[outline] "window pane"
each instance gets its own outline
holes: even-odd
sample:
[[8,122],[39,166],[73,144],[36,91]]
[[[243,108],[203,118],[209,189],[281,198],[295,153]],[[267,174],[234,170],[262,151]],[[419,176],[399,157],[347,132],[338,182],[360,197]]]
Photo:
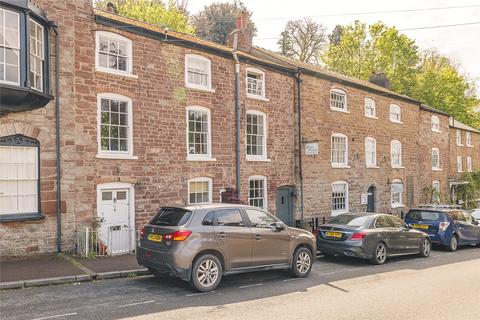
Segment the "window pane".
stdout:
[[275,225],[277,221],[276,219],[269,215],[261,211],[249,209],[246,209],[245,211],[249,219],[252,224],[252,227],[259,228],[270,228]]
[[204,155],[204,156],[209,154],[209,135],[208,112],[201,110],[188,110],[188,117],[189,121],[188,124],[189,130],[188,134],[189,142],[188,149],[188,153],[193,155]]
[[237,209],[221,209],[215,211],[216,221],[217,221],[217,225],[221,226],[225,226],[240,227],[244,226],[243,220],[239,210]]
[[249,205],[258,207],[266,209],[265,208],[265,180],[263,179],[253,179],[249,180]]

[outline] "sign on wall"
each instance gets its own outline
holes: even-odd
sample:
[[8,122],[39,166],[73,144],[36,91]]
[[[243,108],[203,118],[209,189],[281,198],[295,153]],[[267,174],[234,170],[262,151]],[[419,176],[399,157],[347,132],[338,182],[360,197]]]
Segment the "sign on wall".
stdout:
[[305,144],[305,155],[318,155],[319,153],[319,144],[316,142],[312,143],[309,143]]
[[362,193],[361,196],[361,204],[364,205],[368,204],[368,193]]

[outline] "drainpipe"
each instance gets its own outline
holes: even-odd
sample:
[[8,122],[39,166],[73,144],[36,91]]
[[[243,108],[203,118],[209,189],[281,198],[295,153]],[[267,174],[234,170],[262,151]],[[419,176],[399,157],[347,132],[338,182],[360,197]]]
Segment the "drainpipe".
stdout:
[[240,173],[240,107],[241,103],[240,96],[240,65],[239,60],[237,55],[238,37],[238,33],[234,33],[233,50],[232,54],[235,61],[235,104],[236,126],[236,186],[237,198],[240,199],[240,180],[241,182]]
[[300,199],[301,205],[300,203],[301,221],[301,227],[303,227],[304,213],[304,182],[303,178],[302,155],[302,148],[303,148],[301,118],[301,85],[302,81],[300,68],[295,76],[297,87],[297,101],[298,123],[297,121],[298,127],[298,150],[299,166],[300,190]]
[[61,215],[61,173],[60,144],[60,99],[59,68],[59,42],[58,27],[57,23],[53,21],[51,25],[55,34],[55,114],[56,136],[56,143],[55,147],[56,157],[56,199],[57,197],[56,206],[57,230],[57,237],[56,241],[58,253],[62,252],[62,238]]

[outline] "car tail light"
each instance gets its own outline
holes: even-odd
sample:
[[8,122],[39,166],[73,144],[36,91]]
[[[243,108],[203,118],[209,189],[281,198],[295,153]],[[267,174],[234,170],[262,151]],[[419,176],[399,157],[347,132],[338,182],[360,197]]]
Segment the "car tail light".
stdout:
[[187,239],[191,234],[192,232],[189,230],[180,230],[170,234],[164,235],[165,240],[183,241]]
[[140,233],[140,237],[143,237],[145,234],[145,228],[141,228]]
[[439,230],[442,231],[446,231],[450,224],[449,222],[440,222],[439,226]]
[[350,240],[357,240],[355,241],[363,240],[365,238],[366,234],[365,232],[357,232],[359,233],[355,233],[351,236]]

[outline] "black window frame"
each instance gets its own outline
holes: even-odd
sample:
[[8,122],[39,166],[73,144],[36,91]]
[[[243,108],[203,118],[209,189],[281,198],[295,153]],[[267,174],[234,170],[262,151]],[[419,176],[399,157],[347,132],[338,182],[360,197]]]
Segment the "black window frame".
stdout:
[[27,213],[0,214],[0,223],[7,222],[18,221],[37,220],[41,220],[45,218],[44,214],[42,213],[41,206],[41,181],[40,170],[41,166],[40,159],[40,144],[38,140],[19,134],[1,137],[0,138],[0,146],[33,147],[37,148],[37,174],[38,178],[37,181],[37,212]]

